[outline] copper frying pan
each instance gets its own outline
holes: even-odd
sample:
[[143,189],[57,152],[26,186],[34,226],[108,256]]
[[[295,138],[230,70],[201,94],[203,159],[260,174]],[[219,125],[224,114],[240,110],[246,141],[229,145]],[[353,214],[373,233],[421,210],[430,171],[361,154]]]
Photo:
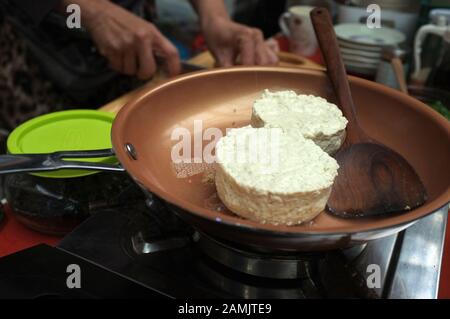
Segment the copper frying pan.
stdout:
[[120,111],[113,125],[112,140],[115,153],[123,167],[61,160],[65,157],[74,158],[112,155],[112,150],[58,152],[51,154],[3,155],[0,159],[0,174],[21,171],[35,171],[68,168],[120,171],[125,168],[141,187],[164,199],[172,210],[201,231],[220,238],[258,249],[274,251],[292,250],[297,251],[314,251],[348,247],[393,234],[411,225],[417,220],[447,205],[450,200],[450,124],[445,118],[417,100],[406,95],[378,84],[350,76],[351,88],[361,124],[370,135],[398,152],[412,164],[427,188],[429,198],[425,205],[406,213],[373,218],[351,219],[341,219],[322,213],[310,224],[289,227],[262,224],[242,219],[223,209],[216,197],[214,183],[204,183],[203,173],[180,179],[171,157],[172,147],[180,141],[171,139],[171,135],[175,128],[184,128],[190,135],[191,140],[195,140],[194,121],[201,121],[203,127],[198,136],[202,145],[201,135],[208,128],[219,128],[223,131],[227,128],[249,125],[252,104],[265,88],[273,90],[291,89],[302,93],[318,95],[335,102],[332,89],[323,71],[275,67],[236,67],[195,73],[176,78],[137,96]]
[[370,135],[398,152],[412,164],[426,186],[429,199],[424,205],[407,213],[364,219],[340,219],[323,213],[315,219],[313,223],[292,227],[261,224],[242,219],[225,210],[216,197],[214,184],[203,182],[203,173],[180,179],[171,157],[172,147],[179,141],[170,139],[175,128],[183,127],[191,135],[187,145],[195,144],[194,121],[202,121],[203,129],[199,134],[200,140],[205,129],[213,127],[223,129],[246,125],[250,122],[251,106],[255,98],[266,88],[273,90],[290,89],[300,92],[322,96],[331,101],[335,100],[326,76],[322,71],[305,70],[276,67],[242,67],[202,72],[179,77],[139,95],[124,107],[113,124],[112,139],[114,150],[122,166],[63,160],[67,158],[100,157],[113,155],[112,150],[76,151],[36,154],[0,155],[0,174],[73,168],[116,171],[127,170],[143,188],[164,199],[172,210],[203,232],[215,236],[259,249],[274,251],[314,251],[346,247],[393,234],[411,225],[417,220],[447,205],[450,200],[450,171],[447,167],[450,159],[450,125],[446,119],[419,101],[389,88],[358,78],[350,77],[350,82],[361,125]]
[[411,225],[417,220],[447,205],[450,199],[450,125],[447,120],[416,99],[375,83],[350,76],[351,87],[361,124],[370,135],[400,153],[413,165],[427,188],[429,199],[422,207],[406,213],[366,219],[341,219],[322,213],[311,224],[296,226],[278,226],[258,223],[242,219],[226,211],[219,211],[210,205],[215,192],[214,185],[203,181],[202,174],[184,178],[177,177],[171,158],[171,148],[179,141],[171,139],[171,132],[178,127],[185,127],[194,135],[194,120],[202,120],[203,130],[209,127],[216,127],[222,129],[247,125],[250,120],[252,102],[266,87],[272,90],[291,89],[299,92],[321,96],[331,101],[336,100],[325,74],[321,71],[295,69],[276,67],[238,67],[194,73],[176,78],[142,94],[126,105],[119,113],[113,125],[112,134],[113,147],[120,162],[141,186],[166,201],[172,210],[199,230],[226,240],[262,249],[307,251],[343,248],[393,234]]

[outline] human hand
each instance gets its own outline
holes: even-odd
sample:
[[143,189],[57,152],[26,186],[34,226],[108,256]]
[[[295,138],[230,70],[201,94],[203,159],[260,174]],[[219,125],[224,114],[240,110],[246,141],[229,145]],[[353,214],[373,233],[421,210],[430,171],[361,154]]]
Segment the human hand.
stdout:
[[274,46],[266,44],[262,33],[259,29],[253,28],[234,22],[226,17],[213,17],[202,24],[202,27],[206,42],[215,59],[218,66],[230,66],[235,64],[250,65],[272,65],[278,63],[278,58]]
[[104,56],[109,62],[111,68],[121,73],[129,75],[134,75],[141,79],[148,79],[155,73],[156,69],[155,56],[161,57],[166,63],[170,75],[177,75],[180,71],[180,60],[178,52],[174,45],[162,35],[154,25],[107,0],[64,0],[64,2],[79,4],[81,9],[82,22],[84,26],[90,34],[100,54]]

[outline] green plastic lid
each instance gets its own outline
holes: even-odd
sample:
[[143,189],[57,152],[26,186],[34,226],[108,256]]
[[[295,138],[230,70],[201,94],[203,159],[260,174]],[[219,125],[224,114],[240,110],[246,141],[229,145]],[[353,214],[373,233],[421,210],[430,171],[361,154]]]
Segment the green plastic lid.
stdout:
[[[69,110],[67,111],[56,112],[34,118],[18,126],[9,136],[7,142],[7,146],[9,154],[22,154],[51,153],[59,151],[82,150],[94,150],[111,148],[111,139],[110,137],[112,124],[115,114],[93,110]],[[52,178],[69,178],[85,176],[96,173],[99,171],[81,170],[59,170],[49,172],[33,173],[33,175]],[[81,161],[99,163],[117,163],[116,157],[98,158],[75,159]]]

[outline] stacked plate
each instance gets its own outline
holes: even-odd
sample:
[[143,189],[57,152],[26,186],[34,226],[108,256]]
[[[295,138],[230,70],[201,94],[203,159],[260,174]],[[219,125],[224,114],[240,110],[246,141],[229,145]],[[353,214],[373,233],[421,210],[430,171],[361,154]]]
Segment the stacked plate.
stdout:
[[349,72],[365,75],[374,75],[381,60],[382,50],[386,47],[397,47],[405,41],[405,35],[401,32],[397,30],[385,27],[369,29],[365,24],[356,24],[350,23],[348,24],[340,24],[335,26],[335,30],[338,40],[345,66]]

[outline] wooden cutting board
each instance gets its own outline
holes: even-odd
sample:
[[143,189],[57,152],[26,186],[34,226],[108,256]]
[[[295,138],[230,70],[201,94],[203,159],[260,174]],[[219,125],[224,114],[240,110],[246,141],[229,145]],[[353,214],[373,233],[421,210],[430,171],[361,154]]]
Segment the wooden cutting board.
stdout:
[[[158,71],[151,80],[142,86],[116,99],[101,107],[99,110],[116,113],[129,101],[142,92],[147,91],[165,81],[168,77],[162,71]],[[279,52],[278,55],[280,60],[279,65],[288,67],[305,68],[324,70],[324,67],[313,62],[305,58],[286,52]],[[194,57],[187,61],[190,64],[197,65],[206,69],[210,69],[214,68],[214,59],[210,53],[207,51]]]

